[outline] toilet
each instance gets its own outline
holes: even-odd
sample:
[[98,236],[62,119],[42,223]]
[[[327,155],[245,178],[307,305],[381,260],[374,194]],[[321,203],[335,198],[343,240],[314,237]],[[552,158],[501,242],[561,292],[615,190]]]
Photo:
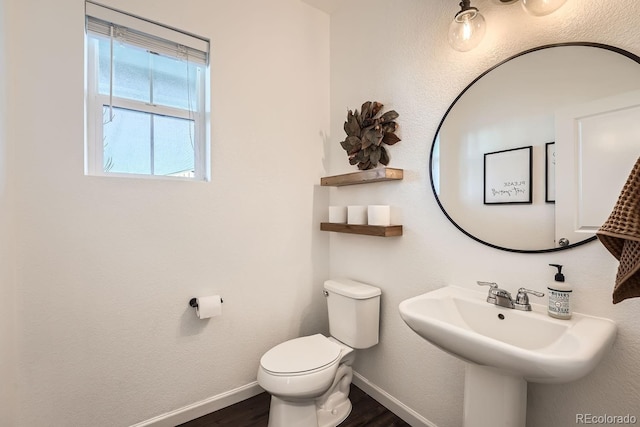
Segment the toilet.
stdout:
[[352,365],[355,359],[355,349],[365,349],[378,344],[380,300],[381,290],[376,287],[348,279],[325,280],[324,292],[327,302],[330,337],[317,334],[293,339],[277,345],[265,353],[261,358],[257,378],[259,385],[271,395],[268,427],[335,427],[345,420],[351,411],[351,403],[348,397],[352,376]]

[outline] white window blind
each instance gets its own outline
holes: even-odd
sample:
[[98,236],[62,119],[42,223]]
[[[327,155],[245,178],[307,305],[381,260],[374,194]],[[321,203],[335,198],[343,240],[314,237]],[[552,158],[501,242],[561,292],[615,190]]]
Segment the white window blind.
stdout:
[[96,34],[108,37],[113,37],[118,40],[150,51],[159,54],[188,60],[196,63],[207,64],[209,52],[209,41],[194,35],[127,14],[92,2],[86,1],[87,31]]
[[208,180],[209,150],[207,121],[208,107],[208,75],[209,42],[204,38],[94,3],[85,1],[87,41],[86,47],[87,91],[86,103],[87,121],[87,135],[85,173],[91,175],[168,177],[197,180]]

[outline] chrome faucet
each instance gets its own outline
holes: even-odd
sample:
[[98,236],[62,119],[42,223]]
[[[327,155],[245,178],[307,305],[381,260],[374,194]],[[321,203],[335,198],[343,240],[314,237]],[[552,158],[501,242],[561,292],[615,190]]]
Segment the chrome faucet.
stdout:
[[476,281],[479,286],[489,286],[489,290],[487,298],[487,302],[496,305],[507,308],[525,311],[531,311],[531,306],[529,300],[528,294],[531,294],[541,298],[545,294],[543,293],[523,288],[519,288],[515,299],[512,298],[511,293],[498,287],[497,283],[491,282]]

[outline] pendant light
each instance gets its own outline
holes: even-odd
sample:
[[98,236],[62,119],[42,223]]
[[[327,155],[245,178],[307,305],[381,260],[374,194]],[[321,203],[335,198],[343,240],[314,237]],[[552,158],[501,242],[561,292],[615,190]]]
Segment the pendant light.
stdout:
[[484,18],[477,8],[470,6],[470,0],[462,0],[460,3],[461,10],[455,16],[449,27],[448,39],[451,46],[458,51],[464,52],[473,49],[480,43],[484,36],[486,29],[486,23]]
[[[459,4],[461,10],[456,15],[449,27],[448,39],[451,46],[455,49],[462,52],[468,51],[479,45],[484,36],[486,29],[486,23],[484,18],[477,8],[470,5],[471,0],[461,0]],[[496,3],[502,5],[507,5],[515,3],[519,1],[526,12],[534,16],[543,16],[553,13],[565,4],[568,0],[492,0]]]
[[536,16],[542,16],[547,15],[555,11],[561,7],[567,0],[521,0],[522,6],[529,14]]

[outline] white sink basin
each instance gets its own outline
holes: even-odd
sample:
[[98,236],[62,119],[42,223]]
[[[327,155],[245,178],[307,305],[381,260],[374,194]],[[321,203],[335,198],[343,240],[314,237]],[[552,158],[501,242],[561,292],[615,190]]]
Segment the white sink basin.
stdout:
[[499,307],[486,302],[487,292],[449,286],[402,301],[399,307],[401,316],[408,326],[423,338],[447,352],[466,361],[490,368],[496,368],[508,374],[521,377],[528,381],[547,383],[565,383],[585,376],[596,366],[615,339],[616,325],[612,320],[573,313],[571,320],[560,320],[549,317],[544,306],[532,303],[533,311],[528,312]]

